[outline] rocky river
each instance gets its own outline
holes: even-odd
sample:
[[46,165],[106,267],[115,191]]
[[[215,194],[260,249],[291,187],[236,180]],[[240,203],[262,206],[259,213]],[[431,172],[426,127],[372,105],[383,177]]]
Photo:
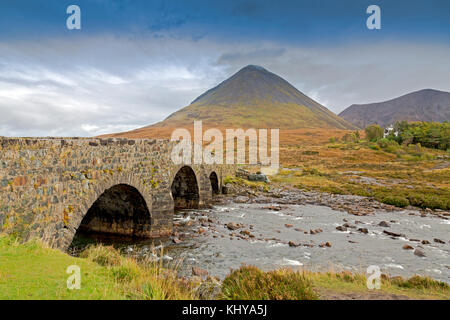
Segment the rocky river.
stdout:
[[427,275],[435,279],[450,283],[450,227],[449,212],[424,210],[413,208],[401,209],[379,203],[370,199],[356,196],[340,196],[291,190],[273,190],[268,193],[249,190],[241,191],[233,196],[224,196],[217,198],[216,204],[206,209],[178,211],[174,218],[175,229],[172,238],[141,241],[123,242],[118,244],[127,255],[149,256],[169,262],[178,262],[180,275],[191,275],[192,271],[205,273],[222,278],[232,269],[236,269],[243,264],[252,265],[268,270],[283,267],[302,268],[314,271],[340,271],[365,272],[369,265],[380,266],[381,272],[393,276]]

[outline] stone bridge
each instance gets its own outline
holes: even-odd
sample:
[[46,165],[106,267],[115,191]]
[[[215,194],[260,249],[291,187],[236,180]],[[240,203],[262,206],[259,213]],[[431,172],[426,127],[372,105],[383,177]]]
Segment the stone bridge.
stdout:
[[175,143],[167,140],[148,139],[136,140],[123,139],[77,138],[0,138],[0,232],[17,235],[21,239],[39,238],[51,246],[62,249],[67,249],[78,230],[85,232],[99,232],[134,237],[158,237],[171,235],[174,208],[194,208],[204,206],[211,200],[214,193],[219,193],[224,179],[228,175],[234,175],[236,167],[229,165],[174,165],[170,156]]

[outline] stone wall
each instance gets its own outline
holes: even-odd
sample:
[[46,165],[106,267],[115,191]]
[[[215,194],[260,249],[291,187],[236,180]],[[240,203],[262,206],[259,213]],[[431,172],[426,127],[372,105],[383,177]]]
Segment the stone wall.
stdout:
[[[174,165],[170,158],[171,151],[175,143],[167,140],[146,139],[140,140],[117,139],[49,138],[0,138],[0,232],[13,233],[23,239],[37,237],[54,247],[63,249],[67,248],[86,213],[105,191],[117,185],[130,186],[142,196],[141,208],[131,208],[142,215],[143,205],[147,206],[150,216],[150,227],[144,222],[139,226],[120,225],[105,216],[90,223],[102,232],[102,219],[124,233],[156,237],[168,235],[172,230],[172,218],[174,206],[171,189],[172,181],[183,165]],[[210,174],[216,172],[220,188],[226,175],[234,175],[235,167],[228,165],[190,165],[195,174],[199,189],[198,205],[205,205],[212,197]],[[134,224],[146,219],[136,218]]]

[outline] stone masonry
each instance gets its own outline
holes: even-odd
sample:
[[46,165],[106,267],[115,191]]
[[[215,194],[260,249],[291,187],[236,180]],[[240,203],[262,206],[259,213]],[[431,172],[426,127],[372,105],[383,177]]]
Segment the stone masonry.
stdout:
[[[213,192],[220,190],[225,176],[235,174],[235,166],[226,165],[183,165],[175,165],[170,158],[172,149],[176,142],[153,139],[131,140],[127,139],[73,138],[0,138],[0,232],[17,235],[21,239],[39,238],[51,246],[65,250],[70,245],[77,230],[83,221],[83,227],[102,232],[110,232],[135,236],[154,237],[166,236],[172,233],[172,219],[175,204],[189,204],[189,206],[203,206],[211,200]],[[217,180],[218,185],[211,186]],[[83,219],[89,211],[89,217]]]

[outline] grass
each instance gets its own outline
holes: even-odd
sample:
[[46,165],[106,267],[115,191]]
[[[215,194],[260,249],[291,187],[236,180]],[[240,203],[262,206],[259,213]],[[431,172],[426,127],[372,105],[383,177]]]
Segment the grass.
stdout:
[[[11,237],[0,237],[0,299],[93,299],[123,299],[125,296],[111,274],[108,269],[86,259],[75,258],[61,252],[46,248],[36,241],[20,244]],[[67,290],[66,282],[69,275],[65,272],[69,265],[78,265],[81,270],[81,277],[82,281],[80,290]]]
[[[82,254],[83,258],[75,258],[57,250],[47,248],[38,241],[31,241],[22,245],[11,237],[0,236],[0,299],[87,299],[91,300],[102,299],[192,299],[194,295],[194,284],[178,278],[174,270],[166,269],[153,262],[142,264],[131,258],[122,257],[114,248],[102,246],[90,247]],[[81,268],[81,290],[71,290],[67,289],[66,281],[69,276],[66,272],[67,266],[76,265]]]
[[[68,299],[72,300],[83,299],[93,300],[98,299],[142,299],[175,300],[198,299],[197,290],[203,283],[198,279],[179,278],[173,266],[163,267],[161,262],[149,261],[138,261],[132,258],[121,256],[117,250],[111,247],[99,245],[89,247],[82,253],[80,258],[76,258],[57,250],[48,248],[38,241],[20,243],[10,236],[0,236],[0,299],[46,299],[53,300]],[[322,292],[330,291],[336,294],[354,293],[363,295],[367,294],[366,279],[363,274],[339,273],[316,273],[286,269],[264,272],[253,266],[244,266],[232,272],[223,280],[222,293],[216,298],[229,300],[244,299],[280,299],[303,300],[320,299]],[[404,279],[399,277],[383,279],[380,293],[399,294],[418,299],[450,299],[450,290],[448,284],[425,277],[416,276],[409,279]],[[69,275],[65,271],[69,265],[78,265],[81,270],[81,290],[67,290],[66,282]]]
[[312,282],[303,273],[294,271],[287,269],[281,269],[273,271],[264,272],[257,268],[252,266],[244,266],[239,269],[234,271],[224,279],[222,292],[225,299],[234,300],[318,300],[318,295],[313,289]]
[[369,290],[366,283],[367,279],[365,275],[360,273],[340,272],[312,272],[300,270],[293,270],[288,268],[264,272],[253,266],[243,266],[237,270],[231,272],[223,281],[223,299],[238,300],[313,300],[325,298],[327,293],[332,293],[336,296],[352,293],[356,298],[363,298],[375,293],[381,299],[392,294],[406,296],[413,299],[450,299],[450,288],[448,284],[426,277],[416,276],[406,279],[399,277],[390,278],[386,276],[382,277],[380,290]]
[[416,276],[406,279],[399,277],[390,278],[384,275],[381,280],[381,285],[379,290],[369,290],[366,283],[367,279],[365,275],[360,273],[340,272],[313,273],[307,272],[308,276],[311,280],[315,288],[322,292],[332,292],[335,294],[345,294],[352,293],[361,296],[375,293],[382,296],[393,295],[391,294],[406,296],[412,299],[450,299],[450,286],[444,282],[434,280],[428,277]]

